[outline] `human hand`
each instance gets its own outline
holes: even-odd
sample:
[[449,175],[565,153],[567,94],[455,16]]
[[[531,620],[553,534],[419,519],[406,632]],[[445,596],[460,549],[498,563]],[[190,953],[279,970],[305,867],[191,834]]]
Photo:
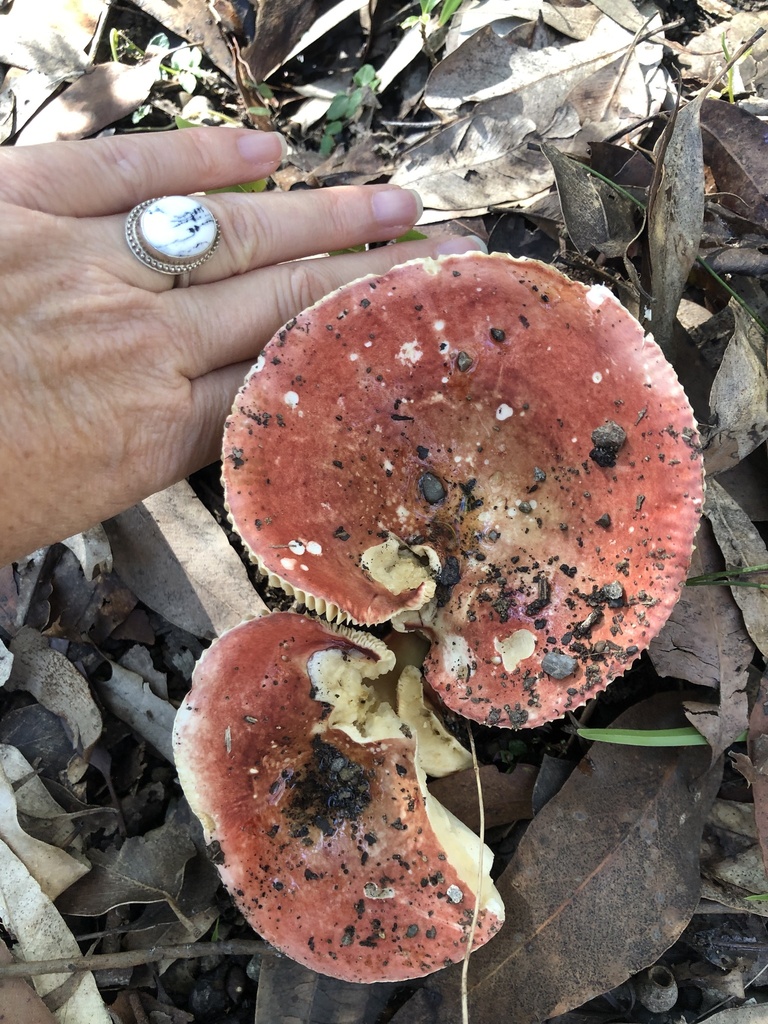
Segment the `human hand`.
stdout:
[[84,529],[176,481],[218,458],[223,424],[238,387],[266,341],[287,320],[331,290],[368,273],[383,273],[395,264],[414,257],[478,248],[476,239],[428,240],[397,244],[361,253],[301,259],[366,242],[389,240],[408,230],[421,214],[417,195],[388,185],[334,188],[312,191],[212,195],[204,200],[221,225],[221,241],[214,257],[191,273],[191,288],[173,289],[173,278],[146,267],[132,256],[124,237],[125,216],[134,205],[151,197],[212,189],[267,176],[277,168],[285,152],[279,135],[245,130],[205,128],[170,133],[0,149],[0,377],[2,389],[0,444],[0,565]]

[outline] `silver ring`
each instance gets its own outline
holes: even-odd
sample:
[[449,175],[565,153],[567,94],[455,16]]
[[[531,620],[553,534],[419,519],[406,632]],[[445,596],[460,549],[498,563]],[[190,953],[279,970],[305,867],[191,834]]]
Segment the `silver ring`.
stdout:
[[194,196],[167,196],[145,201],[135,206],[128,215],[125,228],[126,239],[131,251],[140,262],[161,273],[175,276],[174,287],[187,287],[190,282],[190,272],[208,260],[214,253],[219,243],[220,231],[218,222],[206,205]]

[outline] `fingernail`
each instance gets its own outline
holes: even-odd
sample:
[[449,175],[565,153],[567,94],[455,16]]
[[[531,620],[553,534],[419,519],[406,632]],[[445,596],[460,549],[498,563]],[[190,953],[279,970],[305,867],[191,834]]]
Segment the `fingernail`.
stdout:
[[248,131],[239,138],[237,144],[240,155],[249,163],[260,164],[281,162],[285,158],[287,151],[287,144],[285,139],[281,134],[274,132]]
[[408,189],[392,188],[379,191],[373,194],[371,202],[374,217],[383,227],[392,227],[409,226],[416,222],[421,215],[423,207],[419,196],[415,191]]
[[488,250],[486,245],[479,237],[472,235],[465,236],[455,236],[445,240],[437,245],[435,250],[438,255],[458,255],[472,251],[477,251],[487,254]]

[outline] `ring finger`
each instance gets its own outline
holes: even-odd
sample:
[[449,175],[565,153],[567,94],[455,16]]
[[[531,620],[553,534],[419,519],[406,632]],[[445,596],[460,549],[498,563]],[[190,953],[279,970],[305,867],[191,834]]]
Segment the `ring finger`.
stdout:
[[[421,201],[415,192],[389,185],[336,187],[307,192],[273,192],[258,194],[222,194],[204,197],[202,201],[217,220],[220,230],[219,246],[210,259],[191,271],[191,284],[203,284],[224,280],[257,268],[370,242],[391,240],[412,227],[421,214]],[[174,276],[160,273],[135,258],[125,240],[125,219],[120,217],[108,217],[92,222],[94,234],[92,241],[96,250],[109,258],[114,271],[127,283],[156,292],[168,290],[174,283]],[[121,253],[119,262],[114,259],[115,253]]]

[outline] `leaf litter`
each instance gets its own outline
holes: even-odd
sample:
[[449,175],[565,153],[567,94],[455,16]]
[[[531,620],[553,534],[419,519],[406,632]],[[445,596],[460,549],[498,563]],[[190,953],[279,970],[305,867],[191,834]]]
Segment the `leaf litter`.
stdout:
[[[722,585],[688,587],[649,656],[579,714],[581,724],[656,727],[693,721],[712,746],[677,750],[583,745],[565,721],[520,734],[476,729],[490,839],[496,852],[509,921],[498,937],[469,960],[470,1020],[567,1021],[579,1006],[582,1020],[631,1020],[641,969],[662,963],[696,1012],[746,1024],[750,990],[763,1005],[767,906],[746,898],[768,891],[768,729],[764,659],[768,651],[765,575],[736,572],[768,561],[766,499],[768,260],[768,90],[764,3],[741,12],[721,0],[638,6],[626,0],[465,2],[445,28],[416,4],[395,13],[348,0],[265,5],[143,0],[114,9],[78,0],[55,20],[29,20],[5,18],[1,57],[10,67],[0,88],[0,137],[11,143],[168,127],[175,118],[280,128],[289,138],[290,156],[269,187],[386,180],[419,188],[425,201],[424,232],[471,230],[515,255],[544,254],[572,275],[611,286],[666,347],[700,417],[709,480],[706,514],[691,575],[737,571]],[[424,1022],[460,1020],[458,968],[433,975],[419,989],[345,985],[276,958],[244,928],[225,894],[175,782],[169,730],[197,657],[214,635],[276,603],[232,544],[214,471],[148,499],[99,529],[0,570],[0,917],[10,959],[71,961],[96,949],[97,974],[37,973],[33,990],[0,972],[1,999],[20,1000],[19,1024],[65,1020],[160,1021]],[[200,47],[200,75],[191,79],[147,51],[160,28],[175,45]],[[328,108],[365,64],[379,80],[329,133]],[[432,783],[473,828],[479,827],[473,777]],[[730,962],[735,934],[750,954]]]

